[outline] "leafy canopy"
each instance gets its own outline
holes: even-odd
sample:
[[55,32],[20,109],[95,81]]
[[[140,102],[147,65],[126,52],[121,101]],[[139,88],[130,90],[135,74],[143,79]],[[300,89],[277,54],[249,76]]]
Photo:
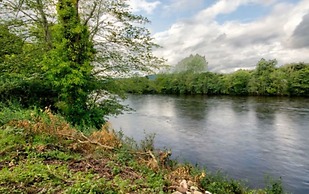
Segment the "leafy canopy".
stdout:
[[[139,72],[152,72],[161,67],[164,61],[152,54],[152,50],[158,46],[153,41],[148,30],[142,25],[150,21],[145,17],[131,13],[126,1],[119,0],[4,0],[0,2],[0,24],[4,27],[0,27],[0,42],[5,40],[4,35],[10,37],[11,47],[0,48],[0,61],[1,69],[7,73],[0,79],[2,88],[5,93],[0,95],[2,101],[6,101],[6,99],[17,100],[25,106],[37,105],[42,106],[48,106],[62,114],[70,121],[75,124],[94,125],[99,128],[104,122],[107,115],[118,113],[125,108],[119,104],[119,96],[123,95],[115,79]],[[18,54],[18,63],[17,61],[16,54]],[[13,68],[16,73],[12,74]],[[19,42],[23,42],[22,47]]]
[[188,72],[199,73],[207,71],[208,66],[208,62],[206,60],[205,56],[202,56],[198,54],[194,55],[191,54],[191,55],[183,59],[179,62],[176,65],[174,69],[175,72]]

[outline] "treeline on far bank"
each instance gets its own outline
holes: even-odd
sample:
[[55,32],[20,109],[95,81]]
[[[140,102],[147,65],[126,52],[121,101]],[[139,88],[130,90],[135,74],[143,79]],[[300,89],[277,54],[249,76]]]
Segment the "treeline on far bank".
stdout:
[[309,64],[303,63],[294,63],[276,67],[278,61],[261,59],[254,70],[239,70],[235,72],[227,74],[208,72],[197,73],[192,71],[187,71],[175,73],[170,73],[160,74],[143,77],[132,77],[119,80],[125,91],[129,93],[142,94],[195,94],[218,95],[252,95],[275,96],[309,96]]

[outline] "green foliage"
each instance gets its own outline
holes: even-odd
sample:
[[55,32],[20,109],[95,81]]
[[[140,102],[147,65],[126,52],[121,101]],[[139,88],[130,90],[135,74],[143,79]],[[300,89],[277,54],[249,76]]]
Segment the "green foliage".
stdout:
[[177,72],[185,72],[187,71],[195,73],[199,73],[207,71],[208,62],[206,61],[205,56],[201,56],[198,54],[194,55],[190,55],[190,56],[183,59],[178,63],[175,66],[174,71]]
[[279,180],[275,180],[270,177],[266,177],[266,181],[267,185],[266,189],[265,189],[268,194],[283,194],[285,193],[283,189],[281,178]]
[[14,34],[10,32],[8,26],[0,24],[0,43],[1,47],[0,52],[0,64],[11,57],[14,57],[17,53],[17,55],[21,53],[22,52],[23,42],[21,38]]
[[155,92],[150,90],[152,89],[148,89],[152,87],[151,83],[153,83],[148,79],[145,77],[133,77],[129,79],[125,79],[123,88],[126,92],[131,93],[141,94],[144,93],[148,93]]
[[[92,120],[89,114],[94,114],[93,110],[89,110],[89,106],[87,104],[90,93],[95,89],[93,85],[95,79],[91,74],[93,67],[91,63],[93,59],[95,51],[89,37],[89,32],[87,27],[82,25],[78,14],[77,5],[77,1],[67,0],[63,0],[57,2],[57,11],[59,23],[54,26],[56,33],[54,33],[55,40],[53,44],[54,48],[47,52],[45,56],[43,69],[46,71],[46,75],[48,82],[52,88],[58,92],[58,100],[54,105],[66,118],[66,119],[74,124],[95,125],[95,120]],[[96,120],[101,124],[103,124],[101,119],[100,121]]]
[[227,78],[227,83],[228,85],[226,86],[228,90],[228,93],[234,95],[247,95],[248,93],[248,84],[250,80],[251,73],[249,71],[243,70],[239,70],[235,72],[226,76]]
[[145,94],[149,93],[168,94],[196,94],[219,95],[262,95],[285,96],[309,96],[309,65],[302,63],[286,65],[278,68],[276,66],[276,60],[270,60],[260,59],[255,70],[240,70],[227,74],[222,74],[210,72],[196,73],[190,71],[178,73],[162,74],[158,74],[155,79],[150,80],[145,77],[136,77],[119,80],[123,86],[124,90],[130,93]]
[[107,185],[107,184],[104,178],[98,179],[94,176],[90,174],[86,177],[82,179],[80,179],[73,185],[67,188],[64,193],[73,194],[81,194],[85,193],[92,194],[98,194],[108,193],[112,194],[117,192],[112,191],[110,188],[106,187]]
[[[205,173],[198,168],[190,165],[179,164],[174,160],[172,165],[165,163],[154,168],[149,165],[155,159],[160,163],[165,161],[160,161],[160,152],[153,148],[153,135],[146,136],[145,140],[139,145],[130,138],[124,137],[121,132],[111,136],[119,138],[112,141],[119,141],[121,145],[117,149],[107,150],[94,142],[107,138],[108,131],[96,131],[85,138],[85,135],[68,140],[72,135],[81,133],[63,124],[61,118],[47,111],[18,109],[16,108],[4,125],[0,124],[0,193],[105,193],[115,194],[120,193],[139,193],[143,194],[156,193],[171,193],[170,187],[180,183],[173,183],[178,179],[184,177],[189,180],[194,180],[194,184],[200,188],[205,189],[213,193],[242,193],[247,194],[259,193],[263,194],[268,193],[278,194],[283,192],[280,181],[269,181],[269,186],[263,190],[249,190],[242,182],[226,178],[220,174]],[[2,107],[0,111],[9,112]],[[154,155],[149,155],[149,149]],[[87,138],[91,140],[87,145]],[[76,149],[79,145],[83,149]],[[77,139],[84,137],[83,141]],[[111,140],[105,142],[112,144]]]
[[34,156],[40,158],[44,158],[46,160],[55,160],[55,159],[59,160],[66,161],[74,159],[78,159],[78,155],[73,155],[75,154],[65,152],[58,150],[51,150],[51,151],[40,153],[38,153]]
[[60,113],[71,123],[77,125],[100,128],[105,122],[106,115],[118,114],[126,108],[120,104],[119,99],[124,96],[114,77],[125,76],[134,72],[150,72],[162,66],[163,60],[152,55],[152,48],[159,46],[154,44],[148,30],[141,25],[149,22],[147,18],[132,14],[125,1],[101,0],[91,0],[84,3],[74,0],[45,1],[41,0],[34,1],[30,0],[22,1],[0,1],[0,43],[5,46],[0,49],[0,69],[2,73],[0,77],[0,102],[15,101],[19,103],[24,107],[30,107],[34,105],[42,108],[49,107],[54,111]]
[[218,172],[214,174],[208,173],[208,175],[201,180],[201,186],[206,190],[212,192],[210,193],[225,194],[239,194],[246,193],[246,187],[241,182],[231,179],[228,178],[221,173],[219,172]]
[[10,121],[14,119],[15,120],[31,119],[31,113],[33,113],[33,110],[28,110],[22,109],[20,105],[17,103],[9,103],[9,105],[1,103],[0,104],[0,126],[7,124]]
[[266,61],[265,59],[261,59],[258,63],[256,68],[252,75],[252,78],[250,79],[249,86],[249,92],[258,95],[272,95],[276,92],[275,91],[271,86],[272,81],[274,81],[271,78],[271,74],[275,71],[275,67],[277,63],[277,61],[276,60],[272,60]]
[[26,43],[20,39],[22,38],[12,33],[2,26],[0,29],[0,34],[9,33],[4,36],[0,36],[0,40],[5,46],[0,49],[0,52],[5,55],[0,57],[4,60],[0,60],[0,71],[2,72],[0,76],[0,101],[3,102],[13,101],[17,101],[25,106],[35,105],[34,104],[43,106],[49,103],[54,96],[54,91],[51,90],[44,81],[44,77],[39,63],[42,59],[42,52],[36,45],[27,43]]
[[6,161],[11,162],[13,158],[14,161],[18,161],[22,154],[18,153],[22,150],[22,145],[25,144],[26,144],[25,135],[23,132],[23,130],[9,129],[5,129],[7,130],[0,129],[0,163]]
[[[183,73],[169,74],[159,74],[155,80],[145,80],[145,78],[134,78],[135,85],[130,83],[134,82],[130,79],[126,79],[122,80],[123,85],[127,92],[132,93],[152,93],[175,94],[208,94],[212,95],[217,94],[221,94],[223,90],[224,84],[224,80],[222,75],[220,74],[208,72],[203,73],[181,72]],[[138,81],[142,79],[144,81]]]
[[150,151],[148,150],[153,151],[154,149],[154,144],[155,134],[146,134],[144,139],[142,141],[141,139],[140,145],[140,149],[146,151]]
[[0,180],[0,184],[6,184],[10,183],[13,184],[17,184],[22,183],[22,185],[26,186],[37,183],[42,184],[46,184],[44,183],[50,182],[51,179],[55,179],[52,181],[57,184],[61,184],[62,180],[58,178],[58,181],[54,181],[57,180],[57,175],[54,173],[61,174],[67,170],[62,167],[58,166],[51,165],[49,166],[43,164],[42,161],[34,159],[35,160],[29,160],[25,163],[26,162],[19,162],[16,166],[15,168],[11,169],[5,168],[1,170]]
[[309,96],[309,65],[307,64],[299,63],[301,64],[296,64],[289,67],[288,71],[290,76],[289,75],[288,82],[288,88],[289,92],[291,95],[300,96]]

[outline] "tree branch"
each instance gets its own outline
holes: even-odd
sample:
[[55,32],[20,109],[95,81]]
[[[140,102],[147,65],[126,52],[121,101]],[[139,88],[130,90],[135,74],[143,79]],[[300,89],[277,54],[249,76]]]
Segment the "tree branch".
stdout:
[[49,26],[46,15],[43,9],[43,5],[42,0],[36,0],[36,1],[38,5],[38,10],[41,16],[42,23],[44,31],[44,38],[47,44],[49,49],[53,48],[52,47],[52,43],[51,39],[52,41],[51,33],[49,27]]
[[85,19],[84,26],[86,26],[87,25],[89,21],[93,16],[98,4],[96,3],[98,2],[94,2],[94,5],[89,15],[86,20]]

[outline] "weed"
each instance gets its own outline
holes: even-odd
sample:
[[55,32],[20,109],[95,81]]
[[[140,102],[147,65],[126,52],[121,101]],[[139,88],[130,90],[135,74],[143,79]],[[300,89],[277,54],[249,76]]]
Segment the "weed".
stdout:
[[64,152],[57,150],[53,150],[51,151],[45,152],[36,154],[37,157],[42,158],[45,160],[55,160],[66,161],[74,159],[78,159],[80,158],[79,155],[70,153]]
[[139,145],[131,138],[125,137],[122,132],[114,132],[107,123],[100,131],[88,129],[89,134],[85,134],[73,127],[60,116],[52,114],[50,110],[24,110],[18,107],[13,107],[12,110],[0,106],[0,193],[102,193],[106,194],[127,193],[138,193],[145,194],[170,192],[170,186],[179,185],[179,181],[184,179],[189,181],[203,190],[207,190],[213,193],[237,193],[262,194],[266,193],[277,194],[283,193],[281,182],[271,180],[268,187],[263,190],[250,190],[240,181],[230,179],[220,173],[212,174],[189,164],[180,164],[176,161],[169,158],[171,153],[166,150],[162,151],[154,149],[154,134],[146,135],[144,140]]
[[16,165],[9,168],[3,168],[0,172],[0,185],[3,187],[7,187],[14,186],[19,189],[29,192],[29,189],[34,190],[39,190],[47,185],[54,187],[58,185],[61,186],[66,183],[66,179],[67,169],[63,166],[50,165],[46,165],[40,160],[34,159],[30,159],[32,160],[21,161]]
[[147,134],[144,132],[146,134],[144,140],[141,140],[140,145],[140,149],[144,151],[150,151],[148,150],[153,151],[154,149],[154,144],[155,134]]
[[267,186],[266,188],[266,192],[269,194],[282,194],[284,193],[283,189],[282,182],[281,178],[277,180],[274,179],[268,176],[265,177],[265,178]]
[[106,188],[106,180],[103,178],[99,178],[92,174],[88,174],[84,175],[80,174],[75,177],[75,179],[76,179],[74,184],[68,187],[64,190],[64,193],[73,194],[81,194],[85,193],[94,194],[107,193],[104,191],[108,191],[110,189]]
[[116,148],[121,146],[121,143],[115,134],[115,132],[114,131],[110,129],[110,127],[109,123],[106,123],[106,124],[102,126],[102,129],[98,131],[94,131],[89,137],[92,141],[105,145]]
[[226,176],[225,176],[220,172],[216,172],[215,174],[209,173],[204,178],[200,180],[200,183],[203,189],[207,190],[213,193],[224,194],[230,193],[237,194],[241,194],[246,193],[247,188],[244,186],[242,182],[231,179],[230,179]]
[[34,110],[26,109],[22,109],[20,105],[16,103],[9,103],[9,105],[7,106],[0,104],[0,126],[2,126],[13,120],[27,120],[31,119],[31,115],[36,111]]

